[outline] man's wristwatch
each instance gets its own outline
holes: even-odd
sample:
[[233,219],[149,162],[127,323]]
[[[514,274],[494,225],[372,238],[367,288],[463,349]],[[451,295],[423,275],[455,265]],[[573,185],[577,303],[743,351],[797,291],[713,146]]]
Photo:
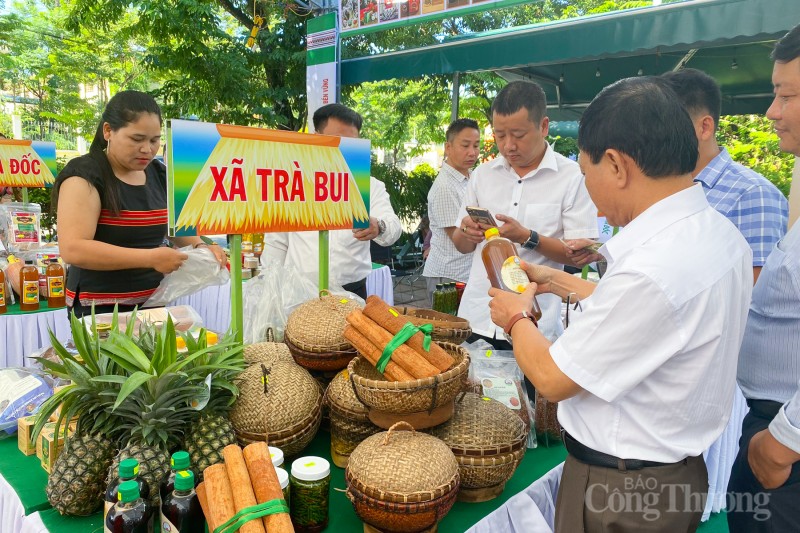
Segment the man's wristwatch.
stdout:
[[515,324],[519,321],[525,319],[532,321],[534,325],[538,327],[537,321],[533,315],[526,311],[523,311],[511,317],[511,318],[504,329],[504,331],[508,337],[511,335],[511,331]]
[[540,241],[539,234],[535,231],[531,229],[529,238],[522,244],[523,248],[527,249],[532,250],[538,247]]
[[383,220],[379,219],[378,220],[377,224],[378,226],[378,234],[379,236],[383,234],[386,230],[386,224]]

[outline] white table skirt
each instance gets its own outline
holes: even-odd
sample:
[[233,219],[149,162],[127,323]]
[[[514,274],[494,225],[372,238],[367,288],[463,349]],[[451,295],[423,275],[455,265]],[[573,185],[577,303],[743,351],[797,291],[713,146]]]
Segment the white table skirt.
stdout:
[[7,533],[14,533],[22,531],[24,521],[26,519],[23,506],[17,494],[4,478],[0,474],[0,532]]
[[49,533],[49,531],[43,523],[39,512],[35,512],[25,517],[21,527],[20,533]]
[[[191,295],[180,298],[169,305],[190,305],[202,317],[205,327],[210,330],[218,332],[226,332],[230,325],[230,282],[223,285],[207,287]],[[372,270],[366,281],[367,294],[378,296],[391,305],[393,305],[393,287],[390,269],[387,265]]]
[[65,308],[32,314],[10,315],[0,315],[0,368],[29,366],[33,366],[34,362],[26,357],[43,348],[51,346],[48,330],[52,330],[59,341],[64,342],[71,337],[67,312]]

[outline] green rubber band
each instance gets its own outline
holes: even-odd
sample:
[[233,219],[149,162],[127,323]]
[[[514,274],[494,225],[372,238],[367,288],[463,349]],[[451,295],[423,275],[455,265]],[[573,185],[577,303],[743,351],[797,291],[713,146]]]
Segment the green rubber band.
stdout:
[[257,505],[245,508],[238,512],[230,519],[215,529],[213,533],[233,533],[237,531],[246,523],[269,515],[283,513],[289,513],[289,508],[284,499],[275,499]]
[[418,332],[422,332],[424,336],[423,343],[423,347],[425,351],[430,351],[431,335],[433,328],[433,324],[425,324],[418,327],[408,321],[403,327],[391,340],[384,349],[376,365],[376,369],[383,374],[395,350]]

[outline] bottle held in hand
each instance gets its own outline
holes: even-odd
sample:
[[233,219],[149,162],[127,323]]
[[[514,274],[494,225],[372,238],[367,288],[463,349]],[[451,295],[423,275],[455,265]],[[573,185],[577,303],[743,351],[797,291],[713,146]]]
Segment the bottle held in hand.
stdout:
[[[510,240],[500,236],[498,228],[490,228],[485,231],[486,242],[481,252],[484,265],[490,282],[493,287],[512,292],[522,293],[529,283],[528,276],[521,267],[519,258],[515,245]],[[537,321],[541,319],[542,314],[536,298],[534,298],[531,312],[535,317]]]

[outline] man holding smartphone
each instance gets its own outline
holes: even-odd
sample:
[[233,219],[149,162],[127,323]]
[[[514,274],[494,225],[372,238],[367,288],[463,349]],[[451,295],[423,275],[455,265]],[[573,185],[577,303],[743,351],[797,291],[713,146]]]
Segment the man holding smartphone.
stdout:
[[[597,211],[589,196],[578,164],[555,152],[546,140],[549,125],[544,90],[534,82],[511,82],[499,92],[492,105],[492,125],[500,156],[479,166],[473,171],[460,212],[452,224],[458,229],[451,235],[456,248],[463,254],[474,252],[467,287],[463,295],[458,315],[470,321],[473,332],[499,349],[511,349],[501,329],[492,323],[489,311],[489,282],[481,257],[485,231],[490,226],[474,221],[467,212],[467,206],[487,208],[499,225],[500,234],[515,243],[520,257],[527,262],[562,268],[563,264],[571,264],[576,256],[567,257],[567,248],[559,239],[593,239],[598,237]],[[560,299],[552,295],[544,295],[539,301],[543,314],[539,327],[549,339],[555,340],[563,330],[560,311]]]

